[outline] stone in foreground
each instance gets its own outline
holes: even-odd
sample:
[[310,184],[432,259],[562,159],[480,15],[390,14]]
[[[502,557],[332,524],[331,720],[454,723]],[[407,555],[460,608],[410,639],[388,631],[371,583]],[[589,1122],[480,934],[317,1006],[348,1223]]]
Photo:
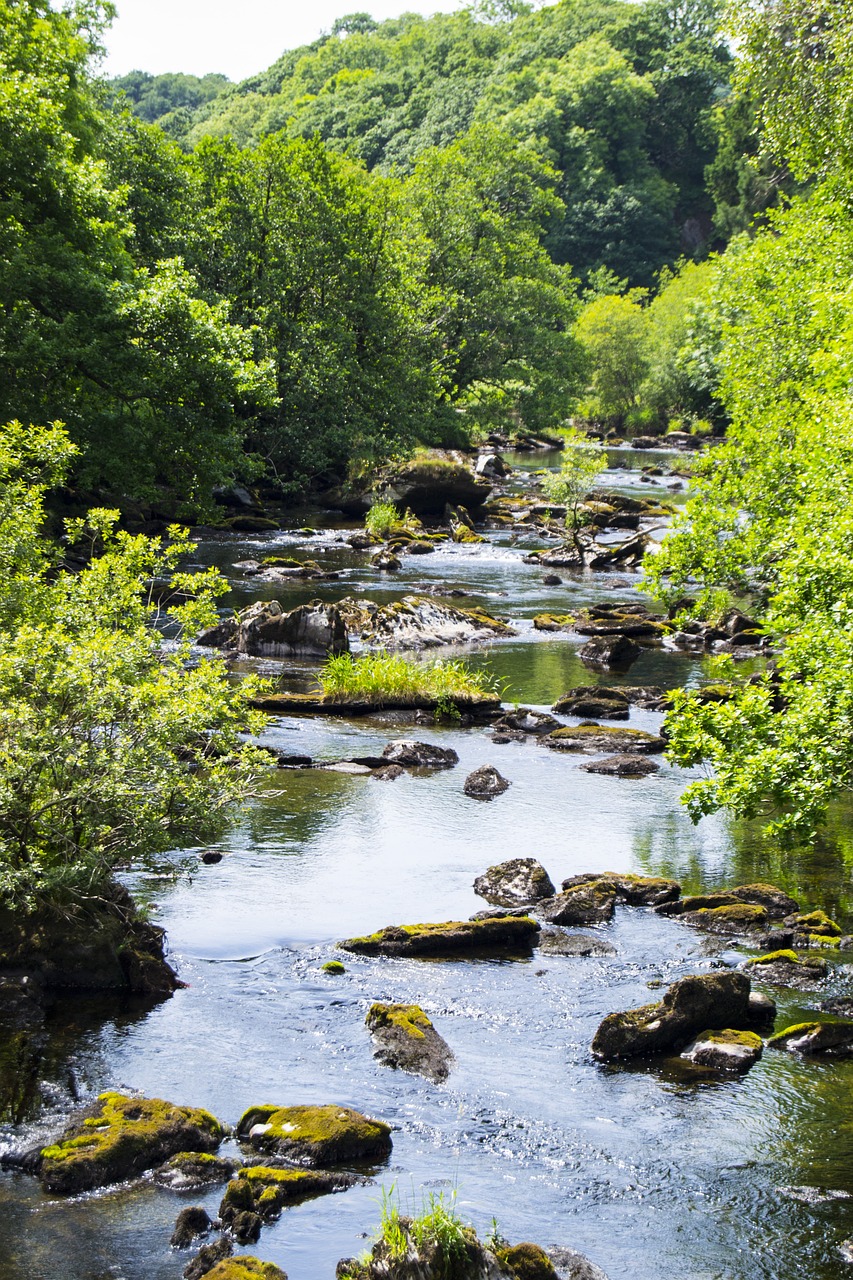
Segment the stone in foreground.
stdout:
[[702,1032],[680,1056],[698,1065],[719,1070],[746,1072],[762,1057],[763,1045],[762,1038],[753,1032],[728,1029]]
[[201,1109],[179,1106],[163,1100],[134,1097],[109,1092],[100,1095],[96,1104],[72,1121],[57,1143],[42,1149],[38,1163],[38,1177],[45,1191],[56,1194],[75,1194],[134,1177],[161,1164],[171,1156],[184,1151],[213,1152],[224,1138],[224,1128],[211,1114]]
[[287,1274],[275,1264],[262,1261],[253,1256],[239,1255],[219,1262],[210,1270],[203,1273],[204,1280],[287,1280]]
[[426,923],[402,926],[389,926],[371,935],[347,939],[337,945],[343,950],[370,956],[455,957],[501,955],[530,955],[539,931],[539,924],[528,917],[490,917],[482,920],[459,922]]
[[219,1208],[219,1215],[222,1225],[230,1228],[240,1214],[249,1213],[257,1216],[263,1221],[272,1221],[278,1218],[285,1205],[346,1189],[359,1181],[353,1175],[327,1171],[286,1168],[273,1168],[260,1165],[243,1168],[238,1177],[229,1183]]
[[602,1021],[593,1040],[592,1053],[600,1059],[609,1060],[677,1050],[706,1030],[748,1029],[752,1020],[749,1003],[750,983],[748,976],[738,972],[720,973],[686,977],[672,984],[661,1002],[628,1011],[611,1014]]
[[820,1022],[816,1021],[792,1025],[769,1038],[767,1042],[767,1048],[782,1049],[806,1055],[817,1055],[831,1057],[853,1057],[853,1021]]
[[320,1168],[348,1161],[385,1159],[392,1149],[390,1125],[370,1118],[351,1108],[335,1105],[278,1107],[272,1104],[250,1108],[244,1114],[237,1125],[237,1136],[259,1151],[272,1152],[296,1163]]
[[474,881],[473,887],[476,894],[491,904],[504,907],[529,906],[555,895],[556,891],[544,867],[534,858],[515,858],[491,867]]
[[504,793],[512,784],[500,774],[496,767],[489,765],[484,765],[474,771],[466,777],[463,786],[464,793],[469,797],[484,801],[489,801]]
[[385,1065],[424,1076],[436,1083],[447,1079],[454,1056],[449,1046],[436,1030],[428,1017],[418,1005],[373,1003],[364,1022],[373,1035],[375,1057]]

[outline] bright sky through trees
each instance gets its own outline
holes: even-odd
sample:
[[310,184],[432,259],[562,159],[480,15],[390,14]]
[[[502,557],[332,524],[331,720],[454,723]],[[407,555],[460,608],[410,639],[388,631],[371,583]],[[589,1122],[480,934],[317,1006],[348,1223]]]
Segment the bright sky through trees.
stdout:
[[451,12],[460,7],[460,0],[269,0],[244,0],[236,6],[228,0],[117,0],[118,15],[106,39],[108,55],[103,66],[104,75],[114,76],[138,69],[154,74],[178,71],[201,76],[209,72],[221,72],[237,82],[266,68],[285,50],[314,40],[322,31],[330,29],[335,19],[356,11],[369,12],[377,21],[397,16],[404,11],[422,13]]

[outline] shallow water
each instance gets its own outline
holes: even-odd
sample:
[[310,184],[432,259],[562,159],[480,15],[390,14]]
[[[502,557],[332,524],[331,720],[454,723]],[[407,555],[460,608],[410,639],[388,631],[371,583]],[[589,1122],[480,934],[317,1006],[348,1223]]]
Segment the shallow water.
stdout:
[[[395,922],[464,918],[484,906],[471,889],[473,878],[493,862],[516,856],[537,856],[555,881],[584,870],[627,870],[678,875],[690,889],[766,877],[835,912],[848,911],[848,871],[838,844],[784,859],[749,829],[715,817],[693,828],[677,801],[688,775],[667,766],[650,778],[627,782],[583,773],[580,758],[550,752],[533,741],[496,746],[483,728],[420,726],[413,732],[373,721],[284,718],[271,723],[265,742],[321,759],[377,753],[391,737],[412,736],[457,749],[458,768],[386,782],[319,771],[269,771],[243,822],[222,845],[227,858],[189,876],[136,876],[132,885],[168,931],[174,963],[189,986],[156,1008],[110,1011],[90,1001],[65,1008],[40,1067],[41,1091],[24,1124],[0,1132],[0,1144],[26,1147],[57,1127],[72,1101],[111,1086],[208,1107],[231,1124],[249,1104],[336,1101],[379,1115],[395,1125],[393,1156],[370,1184],[288,1209],[247,1251],[282,1265],[292,1280],[331,1279],[337,1259],[360,1251],[379,1219],[382,1189],[396,1185],[404,1207],[418,1209],[430,1192],[456,1193],[458,1210],[484,1233],[494,1217],[506,1236],[574,1247],[591,1256],[614,1280],[830,1280],[845,1270],[836,1246],[853,1232],[853,1197],[806,1203],[784,1191],[803,1184],[853,1194],[853,1063],[820,1064],[771,1050],[742,1081],[686,1073],[676,1062],[605,1068],[592,1061],[588,1044],[605,1013],[655,1000],[658,985],[744,956],[648,910],[623,908],[603,931],[619,952],[609,959],[546,957],[514,962],[425,962],[344,957],[347,973],[336,978],[321,971],[339,939]],[[534,614],[633,594],[635,577],[578,575],[551,589],[504,534],[485,547],[449,549],[406,562],[403,574],[381,578],[331,530],[298,546],[346,575],[341,581],[282,588],[240,579],[230,604],[276,595],[288,606],[313,596],[395,599],[425,583],[450,582],[518,625],[519,635],[474,656],[507,681],[510,699],[545,708],[571,684],[597,681],[576,657],[580,637],[533,632]],[[0,1279],[177,1280],[188,1257],[167,1245],[175,1216],[186,1202],[217,1207],[222,1188],[187,1200],[143,1182],[71,1201],[51,1201],[24,1175],[0,1174]],[[456,1067],[442,1087],[377,1065],[363,1022],[374,999],[421,1003],[456,1053]],[[703,679],[699,661],[649,650],[620,682],[678,685]],[[199,559],[223,565],[295,543],[285,534],[258,539],[212,538],[199,548]],[[484,762],[496,764],[513,786],[492,805],[471,801],[460,790],[466,773]],[[783,995],[778,1026],[802,1019],[817,998],[851,987],[846,956],[819,996]],[[632,726],[655,729],[661,717],[635,709]]]

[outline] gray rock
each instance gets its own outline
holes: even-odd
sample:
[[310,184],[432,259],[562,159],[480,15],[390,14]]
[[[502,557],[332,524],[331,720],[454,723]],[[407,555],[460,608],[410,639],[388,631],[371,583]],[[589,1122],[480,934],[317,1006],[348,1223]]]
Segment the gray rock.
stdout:
[[718,1031],[707,1031],[700,1034],[680,1056],[698,1065],[719,1070],[742,1072],[749,1070],[762,1056],[763,1046],[761,1038],[753,1032],[725,1029]]
[[393,650],[422,650],[449,644],[455,645],[492,639],[496,636],[512,637],[518,633],[506,623],[481,610],[468,610],[442,603],[435,599],[421,596],[405,596],[403,600],[377,608],[363,625],[361,634],[365,642]]
[[459,757],[455,750],[448,748],[443,748],[430,744],[407,740],[397,740],[388,744],[383,751],[383,758],[390,764],[396,764],[407,767],[421,767],[438,769],[454,767],[458,763]]
[[648,776],[659,771],[660,767],[656,762],[644,756],[624,753],[610,756],[581,765],[581,770],[594,774],[624,778],[632,778]]
[[446,1080],[455,1057],[449,1046],[420,1007],[416,1005],[374,1003],[368,1011],[365,1022],[373,1037],[375,1057],[383,1064],[425,1077],[435,1082]]
[[183,1272],[184,1280],[201,1280],[218,1262],[228,1258],[233,1255],[233,1244],[228,1236],[222,1235],[218,1240],[202,1247],[193,1259],[188,1263]]
[[194,1240],[210,1231],[212,1223],[204,1207],[192,1206],[184,1209],[179,1213],[170,1243],[173,1248],[187,1248]]
[[569,933],[554,929],[540,932],[538,947],[541,954],[577,957],[609,957],[617,954],[616,948],[603,938],[583,933]]
[[405,774],[405,769],[398,764],[389,764],[373,771],[372,775],[374,779],[382,781],[393,781]]
[[616,892],[614,885],[607,881],[594,881],[578,884],[538,904],[537,911],[548,923],[567,926],[581,926],[605,923],[612,919],[615,910]]
[[464,793],[469,797],[484,801],[489,801],[504,793],[509,787],[511,783],[503,777],[493,765],[484,765],[475,770],[466,777],[463,786]]
[[546,1251],[556,1269],[565,1280],[609,1280],[604,1271],[584,1255],[568,1248],[554,1246]]
[[630,873],[597,872],[599,873],[585,873],[563,880],[561,886],[564,891],[581,884],[587,884],[598,881],[606,882],[613,886],[618,900],[632,906],[655,906],[677,900],[681,891],[680,882],[660,877],[642,876]]
[[830,1057],[853,1057],[853,1021],[839,1021],[832,1022],[807,1022],[793,1025],[770,1037],[767,1042],[767,1048],[781,1049],[806,1055],[816,1055]]
[[195,1191],[229,1181],[237,1165],[236,1161],[215,1155],[191,1152],[181,1152],[173,1157],[153,1173],[153,1181],[158,1185],[177,1191]]
[[603,726],[592,722],[579,725],[560,727],[539,739],[542,744],[552,750],[589,753],[612,752],[619,754],[654,754],[662,752],[665,746],[664,740],[658,736],[633,728]]
[[474,891],[488,902],[500,906],[512,908],[529,906],[555,895],[555,888],[542,864],[532,858],[517,858],[492,866],[474,881]]
[[197,640],[198,645],[225,648],[252,656],[272,657],[299,656],[321,657],[348,652],[349,646],[347,631],[342,615],[336,606],[314,601],[285,613],[278,601],[255,603],[237,615],[202,633]]
[[742,968],[757,982],[800,990],[811,989],[826,978],[828,970],[827,962],[819,957],[798,957],[793,953],[778,951],[743,963]]
[[524,735],[528,734],[538,736],[550,733],[554,730],[562,727],[561,722],[553,716],[525,707],[518,707],[505,713],[494,724],[495,732],[520,733]]
[[611,669],[624,670],[631,666],[642,653],[642,649],[634,641],[623,635],[594,636],[580,648],[578,656],[587,665]]
[[749,1007],[750,981],[745,974],[738,972],[719,972],[706,975],[685,977],[671,985],[661,1002],[625,1012],[612,1013],[601,1022],[592,1043],[592,1054],[603,1060],[657,1053],[679,1049],[704,1030],[748,1029],[751,1019]]

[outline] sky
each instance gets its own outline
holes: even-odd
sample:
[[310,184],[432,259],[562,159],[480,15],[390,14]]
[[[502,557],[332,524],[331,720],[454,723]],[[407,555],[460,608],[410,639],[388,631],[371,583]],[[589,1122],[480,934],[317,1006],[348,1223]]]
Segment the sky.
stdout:
[[368,12],[379,21],[407,11],[425,14],[455,11],[462,0],[117,0],[118,15],[106,36],[107,57],[101,67],[102,74],[116,77],[136,68],[154,74],[180,71],[197,75],[220,71],[236,82],[267,68],[286,50],[309,42],[330,29],[335,19],[353,12]]

